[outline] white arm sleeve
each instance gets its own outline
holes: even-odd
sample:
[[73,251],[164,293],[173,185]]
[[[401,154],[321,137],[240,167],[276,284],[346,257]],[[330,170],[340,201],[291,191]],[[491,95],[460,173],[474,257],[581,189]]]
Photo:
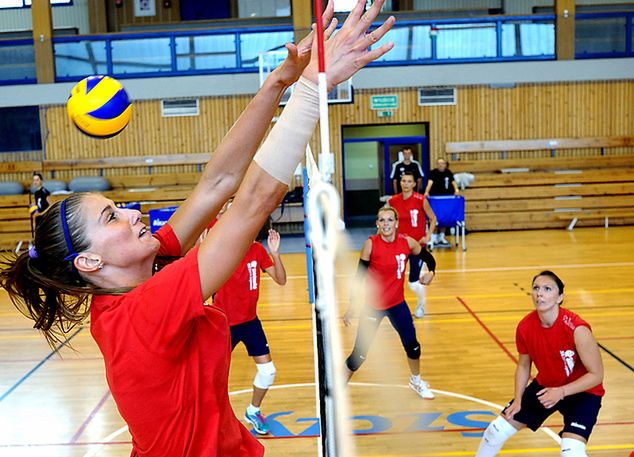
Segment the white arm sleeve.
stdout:
[[295,170],[305,153],[306,146],[312,135],[319,116],[319,101],[317,85],[301,76],[294,89],[291,98],[285,107],[279,119],[256,154],[254,159],[259,166],[274,178],[285,184],[290,182]]

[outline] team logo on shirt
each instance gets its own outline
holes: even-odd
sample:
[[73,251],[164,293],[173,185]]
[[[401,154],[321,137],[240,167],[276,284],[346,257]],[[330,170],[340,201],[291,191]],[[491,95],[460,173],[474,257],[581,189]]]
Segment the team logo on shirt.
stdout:
[[401,280],[402,276],[402,275],[405,270],[405,264],[407,256],[402,253],[395,256],[397,264],[397,279]]
[[570,376],[572,374],[575,364],[575,350],[566,350],[564,351],[560,350],[560,355],[563,361],[566,374],[566,376]]
[[249,290],[257,290],[258,286],[257,281],[257,262],[258,261],[254,260],[252,261],[247,263],[247,267],[249,275]]
[[418,220],[419,210],[417,209],[411,209],[410,212],[411,223],[412,227],[418,227]]

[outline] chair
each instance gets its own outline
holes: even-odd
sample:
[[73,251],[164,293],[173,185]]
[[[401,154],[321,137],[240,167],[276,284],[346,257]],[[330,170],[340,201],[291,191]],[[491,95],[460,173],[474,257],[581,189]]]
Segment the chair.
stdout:
[[461,243],[463,251],[466,251],[465,228],[465,200],[463,196],[457,196],[451,195],[449,196],[432,196],[428,197],[429,203],[437,218],[437,224],[441,227],[455,227],[455,238],[456,246]]

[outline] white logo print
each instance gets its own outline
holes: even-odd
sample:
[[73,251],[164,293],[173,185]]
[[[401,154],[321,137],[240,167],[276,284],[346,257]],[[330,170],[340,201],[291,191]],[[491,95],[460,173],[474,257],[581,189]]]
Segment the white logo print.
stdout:
[[411,209],[413,210],[410,210],[411,223],[412,227],[418,227],[418,218],[419,210],[415,209]]
[[570,376],[573,371],[575,363],[575,351],[571,350],[560,351],[560,355],[564,363],[565,373],[566,371],[566,376]]
[[586,430],[586,426],[583,425],[576,422],[572,422],[571,425],[573,427],[579,428],[583,430]]
[[402,274],[405,270],[405,265],[406,255],[401,253],[401,254],[396,255],[397,267],[397,279],[401,279],[402,278]]
[[249,275],[249,290],[257,290],[258,287],[257,282],[257,261],[253,260],[253,261],[247,263],[247,267]]

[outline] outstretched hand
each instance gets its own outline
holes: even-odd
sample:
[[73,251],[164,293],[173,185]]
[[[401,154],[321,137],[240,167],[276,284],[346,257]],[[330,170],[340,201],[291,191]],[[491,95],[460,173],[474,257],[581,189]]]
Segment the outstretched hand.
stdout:
[[[369,33],[366,33],[378,15],[385,0],[376,0],[367,12],[362,13],[367,0],[358,0],[356,5],[349,14],[340,30],[330,38],[334,29],[332,22],[324,32],[324,51],[328,88],[328,92],[338,84],[348,79],[364,66],[382,56],[393,48],[394,43],[390,42],[371,50],[367,49],[377,42],[391,29],[395,22],[394,16],[388,17],[381,26]],[[317,43],[314,39],[310,62],[304,71],[303,76],[317,84],[318,66]],[[331,6],[332,1],[328,3],[327,12]]]
[[[311,53],[313,46],[315,34],[315,25],[313,24],[313,30],[296,45],[288,42],[285,46],[288,52],[286,59],[275,71],[281,82],[289,86],[297,81],[311,60]],[[323,24],[330,24],[325,32],[325,37],[329,37],[336,28],[338,19],[334,18],[334,1],[330,0],[322,16]]]
[[278,232],[272,229],[270,229],[268,233],[268,237],[267,242],[270,252],[276,255],[279,251],[280,246],[281,242],[281,238]]

